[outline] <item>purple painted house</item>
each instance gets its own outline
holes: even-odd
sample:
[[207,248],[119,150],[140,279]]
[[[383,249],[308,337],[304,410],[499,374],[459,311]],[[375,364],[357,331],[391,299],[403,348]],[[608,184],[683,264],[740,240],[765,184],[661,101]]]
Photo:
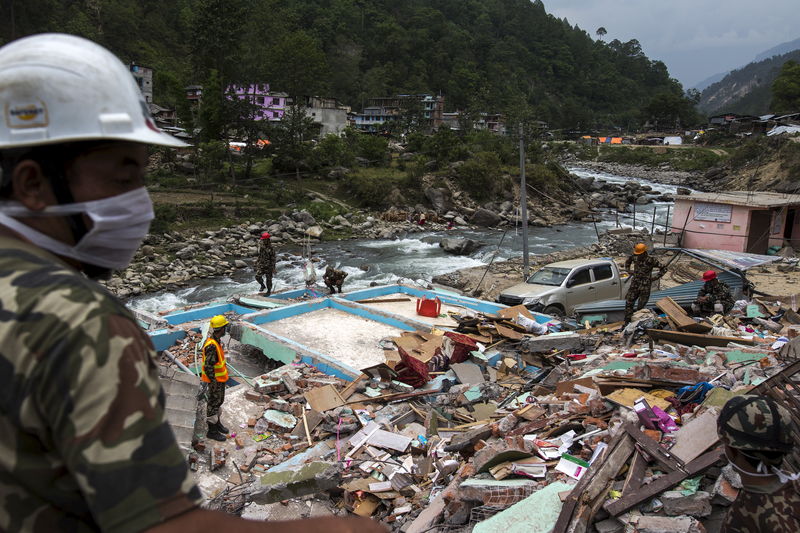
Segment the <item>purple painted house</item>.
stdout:
[[288,96],[286,93],[274,92],[270,92],[269,88],[269,84],[254,84],[247,86],[233,86],[229,88],[239,99],[246,99],[256,106],[254,120],[259,120],[280,121],[283,117],[285,111],[288,106]]

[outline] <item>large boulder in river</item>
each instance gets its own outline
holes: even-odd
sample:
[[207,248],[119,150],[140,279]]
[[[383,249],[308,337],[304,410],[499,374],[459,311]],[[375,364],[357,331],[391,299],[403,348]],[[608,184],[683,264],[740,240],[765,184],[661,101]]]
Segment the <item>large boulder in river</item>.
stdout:
[[452,209],[451,195],[449,189],[444,188],[426,187],[423,192],[433,207],[436,212],[440,214]]
[[445,238],[440,241],[439,245],[443,250],[444,252],[456,255],[467,255],[473,252],[482,246],[482,243],[471,239],[459,238]]
[[313,238],[320,238],[323,232],[323,229],[319,226],[315,225],[315,226],[310,227],[305,231],[305,235],[307,235]]
[[478,208],[471,217],[470,222],[475,225],[486,227],[493,227],[499,224],[502,219],[497,213],[484,208]]

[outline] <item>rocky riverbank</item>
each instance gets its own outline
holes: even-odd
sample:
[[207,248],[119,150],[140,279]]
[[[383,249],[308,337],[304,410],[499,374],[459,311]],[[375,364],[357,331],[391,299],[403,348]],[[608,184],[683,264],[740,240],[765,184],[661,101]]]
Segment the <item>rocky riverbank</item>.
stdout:
[[705,176],[705,172],[694,172],[674,170],[667,164],[655,168],[649,166],[624,164],[609,162],[602,162],[587,160],[581,160],[573,156],[563,158],[562,163],[567,168],[577,167],[613,175],[638,179],[645,179],[653,182],[677,186],[682,186],[694,188],[697,181]]
[[[443,231],[449,226],[474,229],[504,227],[512,227],[518,223],[518,208],[509,200],[478,205],[458,193],[445,188],[427,187],[424,193],[430,204],[403,208],[393,207],[380,213],[355,209],[343,215],[337,215],[327,220],[318,220],[306,210],[294,210],[275,219],[244,221],[238,225],[203,231],[168,232],[149,236],[128,269],[117,273],[104,283],[111,291],[124,298],[188,286],[197,280],[232,275],[238,270],[250,268],[257,251],[258,238],[263,231],[269,231],[279,251],[297,251],[304,245],[334,239],[399,239],[418,232]],[[593,221],[595,208],[610,208],[625,212],[633,203],[646,204],[655,201],[667,201],[671,198],[633,180],[621,185],[597,179],[574,177],[580,195],[562,202],[553,199],[544,203],[535,198],[529,201],[529,223],[533,226],[551,226],[571,221]],[[458,239],[447,239],[443,246],[448,253],[469,254],[475,247]],[[518,278],[522,269],[512,261],[507,266],[500,262],[494,266],[495,270],[506,268]],[[458,288],[461,282],[441,282]],[[426,221],[423,226],[418,221],[423,214]],[[625,175],[624,170],[616,169],[619,174]],[[324,202],[325,197],[314,200]]]

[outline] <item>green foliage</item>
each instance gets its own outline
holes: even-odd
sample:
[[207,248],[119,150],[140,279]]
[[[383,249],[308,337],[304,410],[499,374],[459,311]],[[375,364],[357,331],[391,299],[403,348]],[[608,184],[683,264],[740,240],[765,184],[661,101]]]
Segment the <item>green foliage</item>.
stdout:
[[795,112],[800,110],[800,64],[791,60],[783,64],[779,74],[772,85],[772,92],[773,96],[771,110],[776,113]]
[[155,234],[160,233],[164,233],[171,230],[173,225],[179,218],[179,211],[178,206],[171,204],[155,204],[154,209],[155,217],[151,224],[150,232]]
[[422,152],[432,160],[436,162],[438,168],[443,168],[449,163],[466,159],[469,155],[467,148],[463,141],[459,136],[449,129],[441,129],[425,139]]
[[497,154],[492,152],[479,152],[459,166],[456,171],[458,182],[462,189],[469,193],[472,198],[479,201],[487,199],[492,197],[497,189],[502,172],[501,169],[501,161]]
[[275,148],[275,156],[273,160],[274,168],[279,171],[293,170],[299,178],[301,169],[310,169],[310,160],[313,148],[311,141],[315,135],[316,127],[311,117],[307,116],[304,107],[296,105],[287,109],[281,122],[274,132],[273,141]]
[[465,122],[475,122],[479,111],[506,113],[523,106],[553,127],[588,128],[626,121],[647,104],[655,93],[682,93],[662,62],[647,59],[636,40],[606,42],[595,40],[594,35],[546,12],[543,3],[518,0],[422,0],[411,2],[372,0],[178,0],[159,2],[152,0],[71,0],[14,0],[13,11],[0,18],[0,34],[4,40],[44,31],[67,31],[95,39],[119,55],[124,62],[135,61],[156,69],[156,103],[181,104],[180,85],[206,82],[215,69],[223,89],[233,83],[270,83],[273,90],[296,94],[330,95],[357,109],[370,97],[417,93],[444,94],[449,110],[465,110]]
[[656,129],[676,129],[694,126],[700,123],[700,118],[695,109],[693,99],[697,97],[693,92],[689,97],[673,92],[662,92],[655,95],[644,108],[642,119],[655,125]]
[[352,148],[344,138],[334,134],[328,134],[320,140],[318,144],[314,147],[311,155],[312,163],[312,167],[318,170],[330,167],[350,167],[354,165],[355,161],[355,154]]
[[[657,167],[665,163],[670,164],[675,170],[690,171],[705,171],[719,163],[727,157],[717,153],[710,149],[689,146],[678,149],[665,149],[660,153],[651,147],[607,146],[601,146],[599,161],[653,167]],[[597,147],[591,149],[591,153],[596,154]]]
[[369,161],[370,166],[383,166],[387,163],[388,149],[388,142],[385,138],[377,136],[365,134],[360,134],[357,138],[357,155]]
[[351,173],[342,185],[343,191],[359,205],[363,207],[380,208],[388,206],[387,194],[395,187],[401,187],[406,183],[407,175],[394,169],[387,168],[385,169],[364,169]]
[[209,141],[198,146],[198,151],[196,157],[196,164],[203,181],[208,182],[224,182],[224,171],[225,167],[224,162],[227,158],[227,143],[223,141]]

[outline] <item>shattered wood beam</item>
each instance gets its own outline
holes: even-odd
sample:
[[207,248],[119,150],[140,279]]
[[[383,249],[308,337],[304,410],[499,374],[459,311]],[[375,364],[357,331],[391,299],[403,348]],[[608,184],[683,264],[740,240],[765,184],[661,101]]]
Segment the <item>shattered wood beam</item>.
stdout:
[[670,454],[654,440],[643,433],[631,423],[625,424],[625,430],[644,450],[651,458],[657,461],[670,470],[684,470],[684,465],[678,458]]
[[609,451],[606,459],[601,467],[595,470],[591,468],[586,473],[578,482],[567,497],[554,527],[553,533],[566,533],[571,525],[574,514],[580,500],[585,501],[585,495],[597,476],[601,473],[602,466],[611,465],[604,470],[612,470],[613,464],[622,461],[622,465],[632,452],[634,444],[628,433],[623,431],[613,440],[609,446]]
[[714,465],[724,457],[723,447],[720,447],[704,454],[685,465],[685,471],[676,470],[655,480],[649,484],[632,493],[614,501],[609,501],[602,507],[612,516],[616,516],[641,503],[677,485],[688,477],[696,475]]

